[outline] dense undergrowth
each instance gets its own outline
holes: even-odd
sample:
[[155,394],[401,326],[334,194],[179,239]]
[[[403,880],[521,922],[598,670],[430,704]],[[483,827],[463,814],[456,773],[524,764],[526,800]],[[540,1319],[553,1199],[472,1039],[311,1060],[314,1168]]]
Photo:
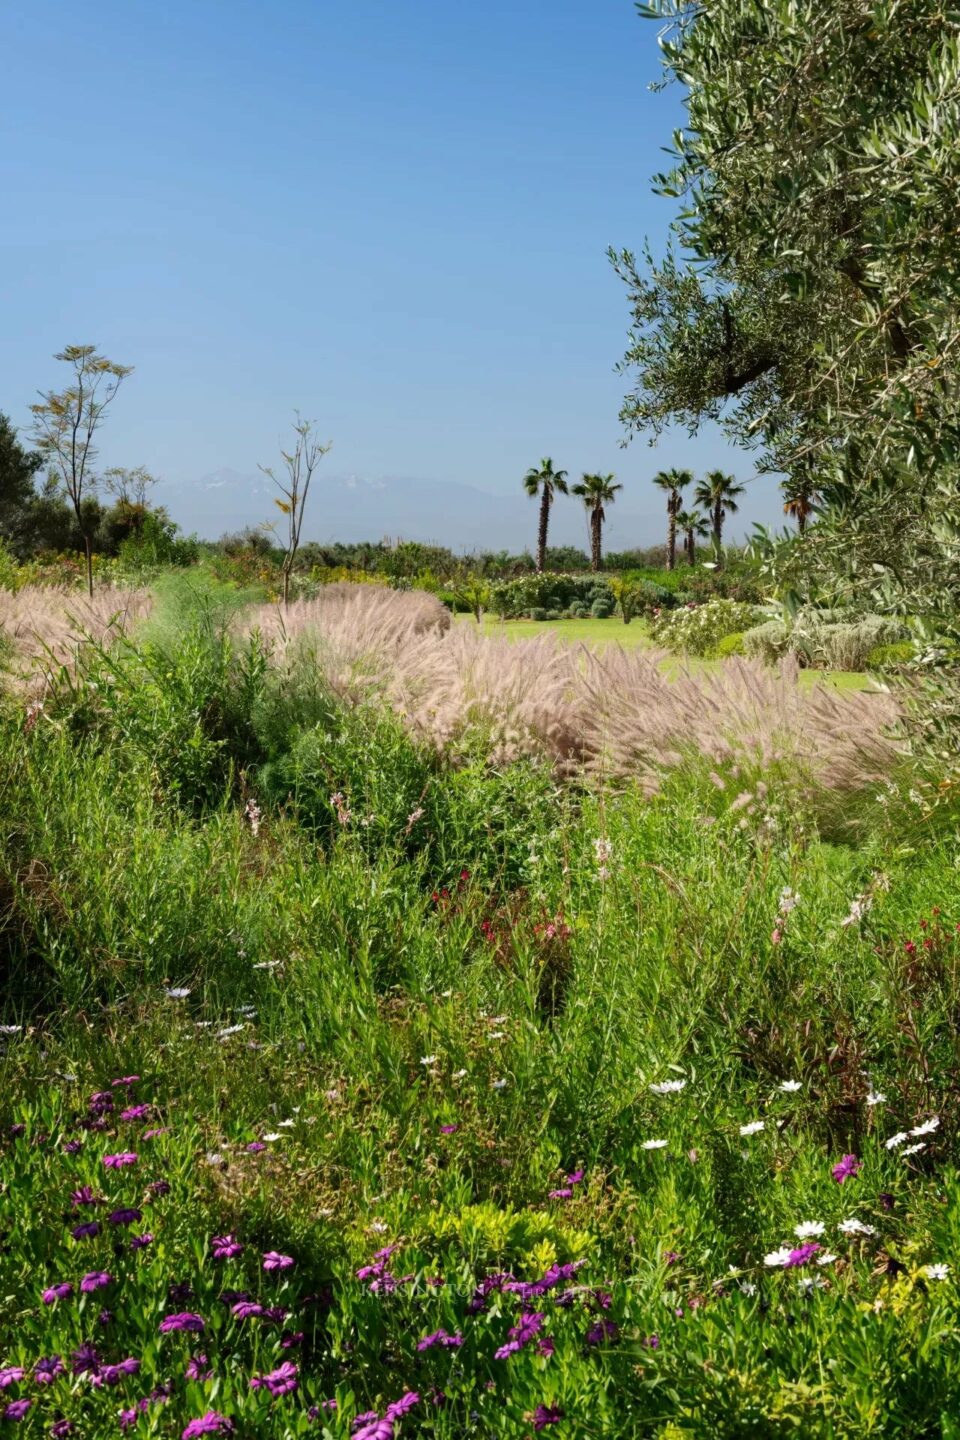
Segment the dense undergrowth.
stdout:
[[842,826],[782,780],[687,759],[656,792],[565,777],[535,754],[497,767],[479,749],[446,756],[372,698],[346,698],[318,666],[280,667],[230,619],[245,596],[171,586],[133,645],[91,651],[79,672],[61,672],[39,706],[11,693],[0,716],[2,1021],[0,1179],[0,1427],[25,1436],[428,1436],[949,1436],[959,1434],[957,1072],[960,1055],[960,849],[936,782],[915,765],[847,796]]

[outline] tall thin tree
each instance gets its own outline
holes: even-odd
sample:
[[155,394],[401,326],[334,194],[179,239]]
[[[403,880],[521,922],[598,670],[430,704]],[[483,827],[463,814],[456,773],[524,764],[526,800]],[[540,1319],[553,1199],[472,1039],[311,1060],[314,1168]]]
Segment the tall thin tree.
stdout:
[[97,453],[93,439],[123,381],[133,370],[99,355],[94,345],[71,345],[53,357],[69,366],[73,373],[72,381],[65,390],[41,392],[41,402],[30,406],[33,416],[33,437],[40,452],[67,493],[83,541],[86,559],[88,593],[93,595],[92,526],[84,512],[83,501],[96,490],[97,477],[93,468]]
[[734,514],[738,512],[737,498],[744,493],[745,487],[737,482],[736,477],[718,469],[710,471],[697,483],[694,494],[695,502],[705,507],[710,515],[714,546],[718,562],[722,557],[722,535],[725,518],[729,514]]
[[701,511],[695,509],[690,511],[684,510],[677,511],[676,520],[678,529],[684,537],[683,547],[688,565],[694,565],[696,560],[696,538],[705,536],[710,533],[710,527],[705,517]]
[[287,519],[287,533],[282,570],[282,598],[285,609],[289,604],[289,582],[296,554],[299,547],[306,503],[313,474],[319,462],[331,447],[331,443],[321,443],[313,433],[313,422],[303,420],[299,412],[295,410],[294,441],[291,451],[280,450],[285,473],[279,476],[273,467],[259,465],[260,470],[267,476],[281,493],[273,501]]
[[616,493],[623,488],[622,484],[614,483],[614,475],[584,474],[580,482],[571,487],[571,492],[583,499],[588,514],[591,538],[591,569],[596,572],[602,568],[602,527],[606,517],[605,507],[614,502]]
[[568,494],[567,472],[563,470],[554,470],[552,458],[546,457],[541,459],[539,468],[531,467],[524,477],[523,483],[527,494],[532,497],[540,496],[539,523],[536,568],[538,573],[542,573],[545,565],[550,510],[556,494]]
[[666,557],[668,570],[674,570],[676,561],[676,543],[677,527],[676,518],[681,506],[683,489],[692,484],[694,479],[692,471],[674,468],[667,471],[658,472],[653,478],[654,485],[666,492],[668,524]]

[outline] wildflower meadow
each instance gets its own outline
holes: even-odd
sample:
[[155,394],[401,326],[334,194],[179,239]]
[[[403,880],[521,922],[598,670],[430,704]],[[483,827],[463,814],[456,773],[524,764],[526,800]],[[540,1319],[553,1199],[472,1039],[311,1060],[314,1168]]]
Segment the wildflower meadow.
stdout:
[[471,1438],[960,1436],[960,1182],[956,1171],[960,1042],[960,851],[953,789],[912,742],[895,692],[800,691],[787,669],[765,679],[736,657],[708,675],[665,680],[644,656],[600,656],[535,640],[513,652],[449,623],[422,594],[339,595],[284,615],[216,582],[161,578],[149,594],[65,630],[76,642],[27,647],[7,682],[0,717],[3,841],[0,851],[0,1437]]

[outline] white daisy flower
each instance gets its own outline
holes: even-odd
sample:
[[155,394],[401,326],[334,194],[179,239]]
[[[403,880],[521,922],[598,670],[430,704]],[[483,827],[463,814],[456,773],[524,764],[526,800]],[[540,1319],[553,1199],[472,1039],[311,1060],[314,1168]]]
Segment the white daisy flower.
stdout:
[[802,1082],[795,1080],[786,1080],[779,1085],[778,1089],[784,1093],[794,1093],[802,1089]]
[[263,1135],[262,1139],[266,1142],[275,1142],[281,1140],[283,1137],[279,1132],[271,1132]]
[[687,1083],[685,1079],[676,1079],[652,1084],[648,1087],[652,1092],[658,1095],[665,1095],[674,1093],[678,1093],[684,1089]]
[[21,1034],[23,1028],[21,1024],[6,1024],[0,1026],[0,1034],[10,1036]]
[[801,1277],[798,1281],[798,1289],[801,1294],[808,1295],[812,1294],[816,1290],[826,1288],[826,1282],[819,1276],[812,1277]]
[[898,1132],[885,1141],[885,1148],[890,1150],[904,1143],[909,1137],[908,1132]]
[[794,1232],[795,1236],[802,1240],[807,1240],[822,1235],[825,1230],[825,1223],[817,1221],[807,1221],[799,1224],[795,1227]]
[[765,1122],[761,1120],[756,1120],[740,1127],[739,1132],[742,1137],[746,1137],[765,1130]]
[[934,1116],[933,1118],[922,1124],[914,1128],[909,1132],[911,1136],[917,1137],[934,1133],[939,1128],[940,1122],[939,1116]]
[[791,1257],[792,1251],[789,1246],[784,1246],[773,1252],[767,1254],[764,1258],[764,1263],[767,1267],[774,1268],[782,1268],[787,1264]]
[[927,1278],[934,1280],[944,1280],[950,1275],[950,1265],[942,1263],[937,1263],[933,1264],[928,1264],[923,1267],[923,1272]]
[[823,1266],[834,1263],[838,1257],[834,1254],[830,1253],[826,1253],[817,1257],[816,1262],[818,1265]]
[[871,1090],[866,1097],[866,1104],[871,1107],[886,1103],[887,1097],[884,1093],[875,1092]]
[[288,1118],[277,1123],[280,1128],[294,1128],[295,1122],[292,1118]]
[[368,1228],[375,1233],[379,1234],[383,1234],[387,1232],[389,1227],[385,1222],[378,1220],[374,1220]]
[[488,1033],[488,1040],[498,1040],[506,1038],[506,1032],[500,1031],[496,1031]]
[[219,1031],[216,1036],[217,1040],[222,1041],[243,1030],[245,1026],[242,1022],[234,1025],[226,1027]]
[[192,991],[187,987],[169,987],[165,992],[167,997],[173,999],[183,999],[188,997]]
[[926,1143],[921,1141],[905,1148],[901,1153],[902,1158],[918,1153],[926,1148]]
[[650,1139],[642,1143],[642,1148],[649,1151],[661,1149],[666,1147],[668,1143],[666,1139]]
[[508,1084],[507,1080],[503,1078],[493,1081],[493,1088],[499,1091],[506,1088]]
[[866,1236],[872,1236],[876,1234],[876,1228],[866,1224],[854,1216],[845,1220],[838,1225],[839,1231],[846,1235],[852,1235],[856,1234]]
[[461,1069],[453,1073],[452,1079],[457,1080],[467,1077],[468,1071],[465,1069]]
[[421,1057],[419,1063],[425,1067],[429,1067],[435,1065],[438,1059],[438,1055],[426,1055],[428,1056]]

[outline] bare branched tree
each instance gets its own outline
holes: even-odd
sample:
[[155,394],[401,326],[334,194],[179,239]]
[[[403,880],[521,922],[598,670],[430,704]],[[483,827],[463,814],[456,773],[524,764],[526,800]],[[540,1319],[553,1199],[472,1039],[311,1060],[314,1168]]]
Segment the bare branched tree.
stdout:
[[99,354],[93,345],[72,345],[53,357],[71,367],[73,379],[65,390],[41,392],[41,401],[31,406],[33,417],[33,436],[39,450],[69,497],[83,541],[86,557],[88,593],[93,596],[92,546],[93,528],[83,509],[83,499],[96,491],[97,479],[93,467],[96,456],[94,437],[124,378],[132,372],[132,367],[121,366]]
[[273,467],[258,466],[281,493],[273,501],[287,519],[287,532],[282,572],[282,597],[285,608],[289,605],[289,579],[299,544],[306,503],[313,473],[322,458],[331,449],[331,443],[322,443],[314,435],[313,422],[304,420],[296,410],[294,426],[295,441],[291,452],[280,450],[285,474],[278,475]]
[[147,491],[158,482],[158,477],[154,476],[143,465],[131,469],[123,467],[113,467],[104,471],[102,479],[103,488],[119,501],[132,506],[145,506]]

